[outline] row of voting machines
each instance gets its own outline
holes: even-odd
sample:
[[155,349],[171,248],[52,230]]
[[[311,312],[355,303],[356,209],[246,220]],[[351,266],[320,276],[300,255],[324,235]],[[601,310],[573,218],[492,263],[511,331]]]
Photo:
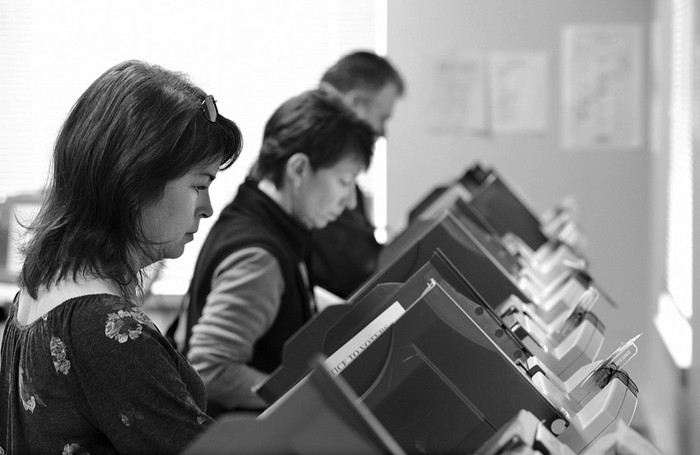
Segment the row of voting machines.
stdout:
[[256,392],[271,405],[260,415],[225,414],[185,450],[185,455],[242,453],[455,454],[550,454],[656,453],[653,447],[629,427],[638,403],[638,388],[623,368],[637,352],[633,338],[612,353],[601,353],[606,327],[594,312],[596,303],[615,305],[587,270],[584,236],[576,218],[575,206],[568,197],[542,215],[536,215],[496,172],[477,163],[468,168],[462,177],[429,193],[410,211],[408,227],[384,247],[378,270],[344,304],[328,306],[286,342],[282,364]]

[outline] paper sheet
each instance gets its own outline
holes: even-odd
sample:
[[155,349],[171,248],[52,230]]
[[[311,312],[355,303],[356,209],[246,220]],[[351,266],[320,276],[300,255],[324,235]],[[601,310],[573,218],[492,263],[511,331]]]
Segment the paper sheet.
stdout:
[[563,95],[563,146],[569,149],[589,149],[640,148],[642,144],[641,118],[641,27],[635,24],[613,24],[609,25],[572,25],[565,28],[563,36],[563,73],[562,77]]

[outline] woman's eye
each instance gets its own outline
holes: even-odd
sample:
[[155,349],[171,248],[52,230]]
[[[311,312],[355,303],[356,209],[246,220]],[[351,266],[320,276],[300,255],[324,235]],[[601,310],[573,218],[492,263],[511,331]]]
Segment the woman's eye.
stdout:
[[209,188],[208,187],[204,185],[200,185],[202,186],[195,186],[195,188],[198,192],[205,191]]

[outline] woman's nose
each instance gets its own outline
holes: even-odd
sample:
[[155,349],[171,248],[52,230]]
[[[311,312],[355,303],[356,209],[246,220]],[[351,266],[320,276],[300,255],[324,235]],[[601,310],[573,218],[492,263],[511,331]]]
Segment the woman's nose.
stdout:
[[346,208],[353,210],[357,205],[357,191],[356,185],[353,184],[349,190],[349,192],[346,198],[345,197],[346,202],[345,204]]
[[201,198],[203,199],[199,205],[198,208],[197,216],[201,218],[207,218],[213,216],[213,209],[210,198],[208,193]]

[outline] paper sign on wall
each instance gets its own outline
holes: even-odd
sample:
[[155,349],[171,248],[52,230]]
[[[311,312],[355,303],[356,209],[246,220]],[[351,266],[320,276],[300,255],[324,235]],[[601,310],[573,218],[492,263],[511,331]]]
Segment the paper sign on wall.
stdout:
[[606,149],[617,148],[638,148],[642,146],[641,75],[641,27],[635,24],[573,25],[565,27],[563,37],[563,75],[562,79],[563,93],[563,145],[567,148]]
[[548,93],[551,88],[549,78],[549,67],[547,54],[543,52],[501,52],[490,55],[490,97],[491,127],[494,134],[535,133],[545,133],[548,128],[548,114],[549,98]]

